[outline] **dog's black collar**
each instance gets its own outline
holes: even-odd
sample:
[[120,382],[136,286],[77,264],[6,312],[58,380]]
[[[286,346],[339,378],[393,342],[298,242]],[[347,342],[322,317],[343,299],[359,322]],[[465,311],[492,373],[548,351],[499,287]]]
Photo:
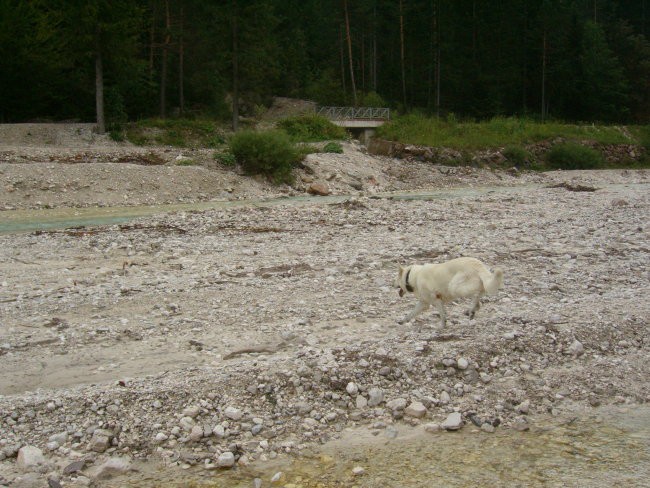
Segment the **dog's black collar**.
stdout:
[[413,288],[409,283],[409,277],[411,269],[412,268],[409,268],[406,275],[405,282],[406,290],[411,293],[415,291],[414,290]]

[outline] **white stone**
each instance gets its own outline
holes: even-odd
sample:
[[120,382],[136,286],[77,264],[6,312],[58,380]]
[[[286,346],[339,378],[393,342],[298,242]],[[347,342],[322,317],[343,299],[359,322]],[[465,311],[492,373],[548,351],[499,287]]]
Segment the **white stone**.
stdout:
[[154,439],[156,443],[161,443],[165,441],[169,438],[165,433],[161,432],[160,432],[155,435]]
[[410,404],[405,410],[405,415],[416,418],[421,418],[425,416],[427,412],[426,408],[421,402],[415,401]]
[[42,451],[38,447],[28,445],[19,449],[17,459],[17,467],[24,471],[29,471],[33,470],[39,466],[45,464],[46,461]]
[[469,361],[466,358],[462,357],[457,360],[457,365],[458,369],[463,370],[467,369],[469,365]]
[[183,430],[188,431],[189,431],[194,427],[195,423],[194,419],[188,416],[185,416],[180,419],[179,423]]
[[492,433],[495,431],[495,427],[491,424],[487,422],[483,422],[485,423],[481,424],[481,430],[488,433]]
[[405,409],[407,405],[407,400],[403,398],[398,398],[390,401],[386,403],[386,407],[391,410],[396,411],[400,411]]
[[358,386],[353,382],[349,382],[346,388],[347,393],[352,396],[356,395],[358,392]]
[[374,387],[368,391],[369,398],[368,399],[368,406],[373,407],[377,406],[383,402],[384,398],[384,394],[382,390],[378,388]]
[[528,400],[523,401],[523,402],[516,406],[516,411],[523,414],[527,414],[529,411],[530,405],[530,401]]
[[109,459],[91,472],[91,477],[98,479],[106,479],[118,475],[127,473],[131,468],[131,463],[129,458],[123,457],[115,457]]
[[200,411],[200,407],[194,405],[186,407],[183,411],[183,416],[186,417],[196,418],[199,415]]
[[224,412],[225,416],[232,420],[238,421],[239,420],[243,417],[243,413],[240,409],[233,407],[227,407]]
[[569,347],[569,352],[574,355],[574,356],[579,357],[584,354],[584,348],[583,344],[579,341],[578,340],[574,340],[572,344]]
[[449,414],[446,420],[441,424],[441,428],[448,430],[457,430],[461,428],[463,424],[462,418],[460,412],[454,412]]
[[356,398],[356,408],[361,409],[365,409],[368,405],[368,400],[362,395],[358,395]]
[[216,425],[218,426],[215,426],[212,432],[213,432],[214,436],[218,438],[219,439],[226,437],[226,432],[225,428],[221,425]]
[[191,430],[189,437],[191,441],[197,442],[202,439],[204,434],[204,430],[202,426],[196,425],[194,425]]
[[355,476],[361,476],[366,473],[364,468],[360,466],[357,466],[352,469],[352,474]]
[[233,453],[229,451],[228,451],[219,455],[219,456],[217,460],[217,465],[220,467],[233,467],[235,463],[235,457]]
[[444,391],[440,394],[440,401],[443,405],[446,404],[450,403],[451,399],[451,398],[448,392]]

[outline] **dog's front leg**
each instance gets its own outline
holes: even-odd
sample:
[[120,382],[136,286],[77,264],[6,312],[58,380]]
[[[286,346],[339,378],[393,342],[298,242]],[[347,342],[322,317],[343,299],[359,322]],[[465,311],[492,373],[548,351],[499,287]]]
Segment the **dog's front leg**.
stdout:
[[470,320],[475,318],[476,311],[477,312],[480,308],[480,296],[478,295],[473,298],[472,306],[465,314],[469,316]]
[[418,302],[415,308],[412,312],[402,319],[398,321],[399,324],[403,324],[408,322],[415,318],[417,315],[429,308],[429,304],[421,301],[418,301]]
[[444,303],[441,299],[436,301],[436,306],[440,316],[442,328],[446,328],[446,313],[444,305]]

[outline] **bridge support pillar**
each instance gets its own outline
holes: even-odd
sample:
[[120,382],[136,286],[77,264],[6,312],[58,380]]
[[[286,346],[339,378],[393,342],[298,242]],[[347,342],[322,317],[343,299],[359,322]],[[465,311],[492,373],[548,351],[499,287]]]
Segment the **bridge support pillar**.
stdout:
[[374,128],[367,128],[363,130],[361,143],[362,142],[365,146],[368,146],[370,142],[370,139],[374,136],[376,132]]

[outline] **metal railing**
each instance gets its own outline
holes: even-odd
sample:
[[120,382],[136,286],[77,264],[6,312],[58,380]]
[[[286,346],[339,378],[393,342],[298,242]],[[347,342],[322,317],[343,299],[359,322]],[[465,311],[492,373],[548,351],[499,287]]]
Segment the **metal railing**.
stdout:
[[390,120],[390,108],[365,107],[319,107],[316,114],[325,117],[331,120]]

